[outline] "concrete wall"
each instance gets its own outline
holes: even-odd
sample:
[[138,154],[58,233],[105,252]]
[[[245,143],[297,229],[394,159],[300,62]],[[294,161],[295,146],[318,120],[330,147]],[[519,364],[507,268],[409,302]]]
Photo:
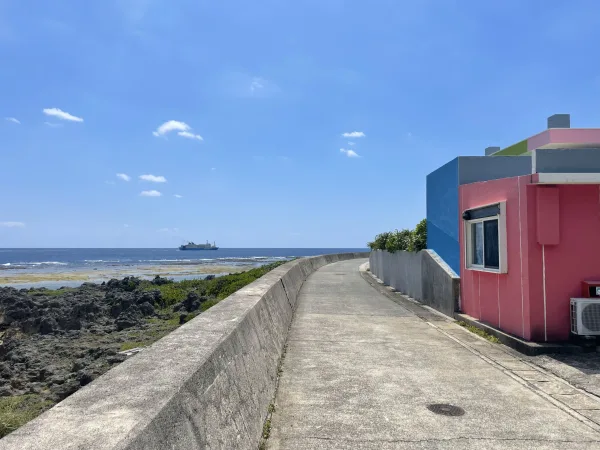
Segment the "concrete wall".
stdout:
[[450,316],[459,308],[459,296],[460,280],[457,274],[434,251],[425,250],[418,253],[404,252],[391,253],[379,250],[371,251],[370,260],[371,272],[386,284],[407,295]]
[[133,357],[119,365],[34,420],[0,440],[0,450],[83,449],[106,450],[221,449],[257,449],[268,407],[274,396],[277,368],[296,304],[298,291],[309,274],[328,263],[355,258],[368,257],[368,253],[349,253],[300,259],[283,265],[234,294]]
[[596,173],[600,172],[600,149],[543,149],[534,151],[535,173]]
[[402,251],[391,253],[382,251],[381,253],[383,260],[381,273],[383,277],[378,276],[384,283],[409,296],[416,299],[422,299],[422,294],[421,253],[414,253]]
[[497,154],[492,157],[478,156],[458,157],[459,173],[458,179],[459,185],[524,175],[531,174],[532,164],[531,156],[521,156],[517,157],[511,156],[496,156]]
[[422,258],[421,264],[422,278],[422,296],[420,301],[445,314],[452,317],[454,312],[460,310],[460,278],[457,273],[453,271],[451,267],[445,263],[441,257],[431,250],[425,250],[421,252]]

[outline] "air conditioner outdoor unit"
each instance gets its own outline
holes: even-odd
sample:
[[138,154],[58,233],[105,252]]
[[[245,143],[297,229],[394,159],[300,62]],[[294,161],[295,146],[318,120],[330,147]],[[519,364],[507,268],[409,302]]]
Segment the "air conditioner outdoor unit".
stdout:
[[600,299],[584,298],[571,298],[570,303],[571,333],[582,336],[591,336],[600,335]]

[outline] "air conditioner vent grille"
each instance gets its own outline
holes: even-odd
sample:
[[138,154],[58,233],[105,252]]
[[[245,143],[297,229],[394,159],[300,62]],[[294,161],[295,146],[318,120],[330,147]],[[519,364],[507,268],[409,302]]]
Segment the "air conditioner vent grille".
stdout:
[[582,324],[589,330],[595,332],[600,332],[600,303],[592,303],[590,304],[582,305],[581,318]]
[[571,302],[570,309],[571,307],[571,316],[570,314],[571,322],[571,329],[572,333],[577,334],[578,332],[577,323],[578,325],[577,314],[577,303],[575,302]]

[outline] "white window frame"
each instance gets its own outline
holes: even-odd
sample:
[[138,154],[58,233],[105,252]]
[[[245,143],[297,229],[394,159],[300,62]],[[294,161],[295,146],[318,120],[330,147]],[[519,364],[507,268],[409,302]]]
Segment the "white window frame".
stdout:
[[[463,220],[463,225],[465,248],[465,268],[469,270],[494,273],[508,273],[507,260],[507,241],[506,218],[506,202],[498,202],[486,205],[482,205],[472,209],[484,208],[490,206],[499,205],[500,214],[471,220]],[[472,263],[472,244],[472,224],[478,223],[491,220],[498,220],[498,237],[499,259],[499,269],[488,268],[483,265],[477,265]],[[483,251],[484,265],[485,263],[485,233],[484,231]]]

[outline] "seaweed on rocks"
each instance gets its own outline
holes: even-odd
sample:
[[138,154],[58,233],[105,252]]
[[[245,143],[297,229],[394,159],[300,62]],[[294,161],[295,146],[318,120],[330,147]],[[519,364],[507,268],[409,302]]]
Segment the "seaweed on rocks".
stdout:
[[45,289],[16,289],[9,287],[0,287],[0,438],[86,385],[132,354],[128,350],[148,346],[215,304],[231,292],[255,280],[279,264],[273,264],[245,272],[204,280],[187,280],[176,282],[158,276],[150,281],[132,277],[111,280],[102,284],[86,283],[77,288]]

